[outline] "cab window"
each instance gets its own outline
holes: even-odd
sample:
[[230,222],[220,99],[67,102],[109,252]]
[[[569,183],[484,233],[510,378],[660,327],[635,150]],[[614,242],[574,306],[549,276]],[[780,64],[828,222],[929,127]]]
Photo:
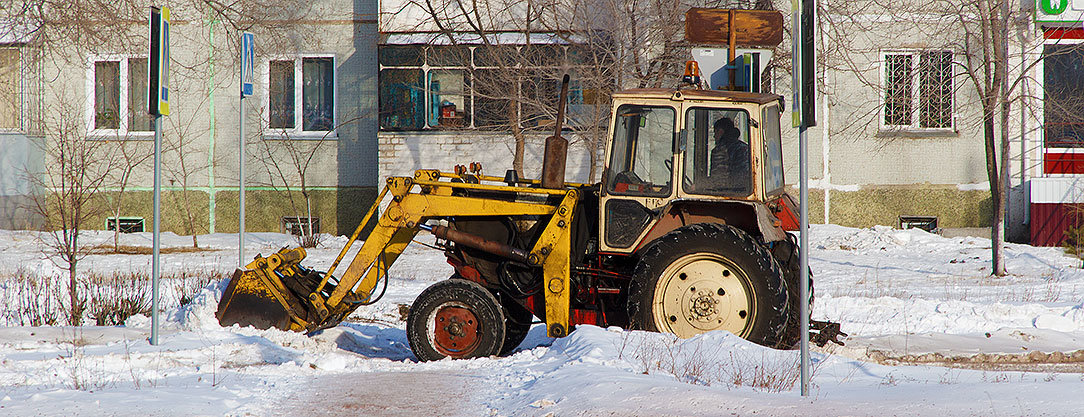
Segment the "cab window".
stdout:
[[687,133],[686,146],[684,157],[683,188],[688,193],[735,197],[743,197],[752,194],[750,136],[750,121],[748,113],[740,109],[692,108],[687,111],[685,128]]
[[611,152],[610,170],[607,180],[607,192],[618,195],[655,196],[667,196],[671,191],[673,141],[676,111],[672,107],[656,106],[622,105],[616,111],[614,126],[614,139]]
[[780,114],[778,106],[771,106],[763,109],[762,123],[763,147],[763,179],[765,192],[771,194],[780,189],[784,186],[784,182],[780,125]]

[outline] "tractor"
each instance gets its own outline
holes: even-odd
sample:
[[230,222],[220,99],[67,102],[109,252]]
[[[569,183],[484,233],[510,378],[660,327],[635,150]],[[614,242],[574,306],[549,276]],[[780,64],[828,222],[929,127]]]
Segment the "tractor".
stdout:
[[[599,183],[585,184],[563,181],[567,141],[560,137],[563,108],[559,111],[554,136],[548,139],[540,179],[526,179],[509,170],[504,176],[483,175],[479,163],[450,172],[427,169],[415,171],[412,177],[391,177],[339,255],[326,272],[302,266],[306,251],[293,247],[255,260],[232,275],[216,314],[222,326],[236,324],[310,332],[337,325],[359,307],[377,302],[388,286],[388,269],[420,231],[431,232],[455,274],[428,287],[412,302],[405,326],[410,347],[420,361],[508,354],[520,344],[537,318],[544,323],[549,337],[564,337],[578,325],[611,326],[672,333],[682,338],[721,329],[764,346],[793,348],[800,339],[798,245],[788,231],[797,229],[797,202],[785,192],[780,127],[783,98],[773,94],[681,88],[625,90],[614,94],[603,175]],[[338,276],[340,263],[375,215],[375,224],[357,253]],[[822,332],[820,339],[835,337],[838,333]],[[561,95],[567,94],[567,75]]]

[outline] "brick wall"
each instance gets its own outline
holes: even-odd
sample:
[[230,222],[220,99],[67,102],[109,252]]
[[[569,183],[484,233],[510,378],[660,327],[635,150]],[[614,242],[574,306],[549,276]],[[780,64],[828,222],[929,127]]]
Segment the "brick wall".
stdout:
[[[411,176],[416,169],[438,169],[449,172],[457,165],[467,165],[471,162],[482,162],[485,174],[500,176],[513,167],[514,140],[510,135],[484,132],[381,132],[378,136],[379,149],[378,162],[380,179],[392,176]],[[595,174],[595,178],[590,178],[590,160],[589,147],[583,142],[574,137],[568,137],[570,143],[566,168],[566,180],[573,182],[595,182],[601,174],[600,167]],[[546,134],[531,135],[527,141],[523,165],[525,178],[539,178]],[[598,160],[601,168],[601,151]]]

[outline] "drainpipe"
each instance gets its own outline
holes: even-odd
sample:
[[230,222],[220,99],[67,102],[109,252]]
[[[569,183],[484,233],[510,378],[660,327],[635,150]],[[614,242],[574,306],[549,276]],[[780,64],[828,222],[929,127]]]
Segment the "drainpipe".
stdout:
[[217,17],[212,17],[208,22],[209,37],[208,82],[207,88],[209,123],[208,179],[209,211],[209,233],[215,233],[215,226],[216,190],[214,168],[215,140],[215,131],[216,123],[215,119],[214,76],[214,41],[213,30],[217,21]]
[[[1027,154],[1028,150],[1026,133],[1027,129],[1026,114],[1027,116],[1027,106],[1025,101],[1028,96],[1028,84],[1025,77],[1021,85],[1020,116],[1020,143],[1021,148],[1020,167],[1020,180],[1022,196],[1023,225],[1030,225],[1030,205],[1027,198],[1029,195],[1028,188],[1026,184],[1027,178]],[[1030,19],[1020,30],[1019,35],[1021,46],[1021,67],[1022,72],[1026,68],[1026,64],[1028,43],[1028,32],[1031,27]],[[1023,77],[1024,73],[1019,75]]]
[[[822,124],[822,181],[824,189],[824,209],[823,218],[824,224],[830,224],[830,195],[831,187],[830,162],[830,102],[827,94],[821,94],[823,111]],[[822,77],[823,81],[828,77]]]

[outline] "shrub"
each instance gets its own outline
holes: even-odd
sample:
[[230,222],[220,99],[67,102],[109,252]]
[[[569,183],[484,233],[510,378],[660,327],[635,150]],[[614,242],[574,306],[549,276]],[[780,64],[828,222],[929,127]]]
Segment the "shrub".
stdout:
[[1080,259],[1084,259],[1084,220],[1084,204],[1073,204],[1070,209],[1070,221],[1072,224],[1065,232],[1065,239],[1062,244],[1067,253]]
[[66,311],[62,304],[61,287],[54,279],[30,273],[21,268],[12,274],[0,280],[0,285],[3,289],[3,299],[8,304],[2,312],[2,317],[7,324],[21,326],[31,326],[54,325],[59,324],[62,313]]
[[98,326],[121,325],[134,314],[145,314],[150,312],[151,291],[150,278],[146,273],[138,272],[115,272],[110,275],[91,273],[86,281],[86,292],[89,296],[88,312]]

